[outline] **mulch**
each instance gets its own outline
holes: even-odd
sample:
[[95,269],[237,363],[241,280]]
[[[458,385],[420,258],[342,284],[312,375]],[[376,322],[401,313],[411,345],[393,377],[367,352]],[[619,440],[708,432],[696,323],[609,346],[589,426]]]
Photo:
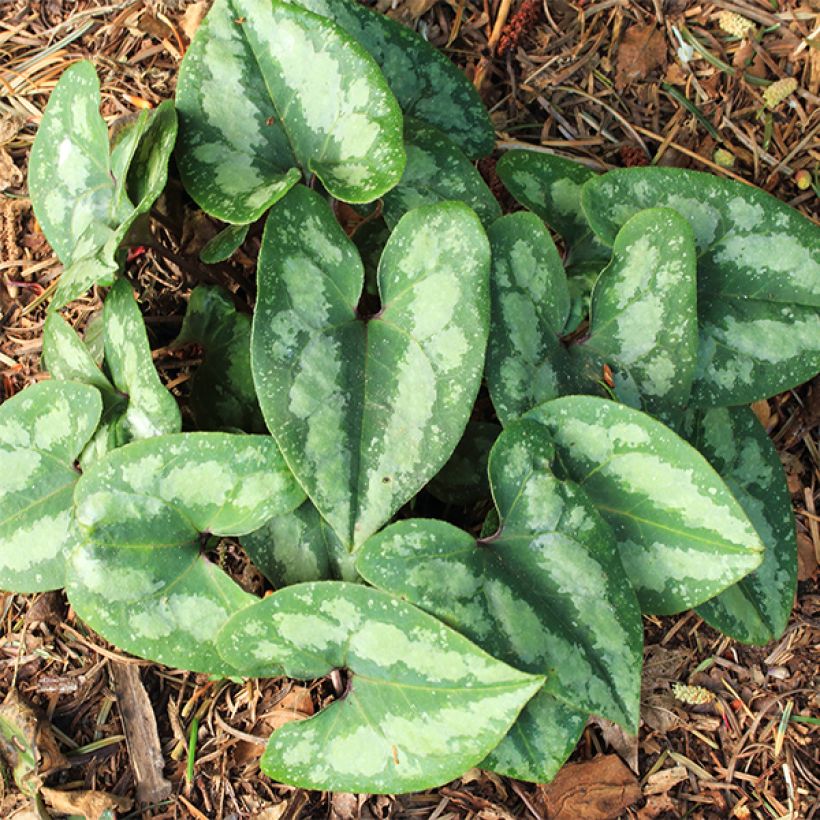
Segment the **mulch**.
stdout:
[[[521,783],[476,770],[440,789],[413,795],[372,797],[308,792],[275,783],[260,773],[258,763],[266,736],[285,722],[312,714],[336,696],[332,679],[302,684],[280,679],[231,683],[130,659],[92,633],[72,614],[60,592],[31,596],[0,594],[0,694],[16,690],[51,730],[64,760],[45,773],[47,785],[65,791],[88,788],[135,798],[134,747],[129,748],[118,685],[124,665],[136,666],[155,718],[171,794],[158,805],[119,816],[169,818],[423,818],[427,820],[534,818],[820,818],[820,743],[817,677],[820,666],[820,443],[820,379],[811,383],[754,406],[781,454],[797,518],[801,578],[794,612],[783,638],[766,647],[746,647],[716,633],[691,612],[672,618],[647,617],[642,727],[636,740],[610,725],[589,724],[564,774],[548,787]],[[820,8],[815,0],[685,2],[681,0],[512,0],[378,0],[375,4],[447,51],[480,88],[503,146],[523,144],[574,158],[598,168],[652,164],[692,167],[755,183],[818,221],[817,174],[820,157]],[[206,4],[200,2],[5,0],[0,17],[0,191],[0,399],[45,376],[39,366],[45,302],[62,269],[40,233],[24,194],[27,156],[45,101],[62,71],[75,59],[93,58],[103,85],[103,113],[111,124],[171,96],[178,64]],[[217,229],[209,220],[169,207],[154,222],[156,246],[128,262],[128,274],[140,295],[159,372],[183,402],[194,351],[169,352],[192,286],[204,275],[195,253]],[[253,261],[259,238],[252,233],[241,254],[215,272],[246,303],[253,299]],[[226,539],[219,554],[248,588],[262,590],[263,580],[249,568],[237,544]],[[93,291],[65,313],[79,330],[102,308],[101,293]],[[0,817],[9,817],[27,801],[8,784],[0,793]],[[489,160],[480,167],[507,207]]]

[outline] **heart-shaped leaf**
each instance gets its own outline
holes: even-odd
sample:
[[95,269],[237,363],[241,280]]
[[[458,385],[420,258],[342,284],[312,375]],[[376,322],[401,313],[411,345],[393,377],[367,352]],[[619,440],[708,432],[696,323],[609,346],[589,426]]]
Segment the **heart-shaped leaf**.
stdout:
[[492,319],[487,355],[486,376],[494,407],[502,424],[514,420],[537,404],[566,392],[572,379],[569,356],[559,337],[569,312],[570,298],[566,276],[556,247],[547,229],[535,215],[523,211],[499,218],[489,230],[492,253],[491,291],[492,303]]
[[292,512],[271,518],[260,529],[241,537],[241,544],[256,567],[278,588],[302,582],[333,579],[354,580],[358,578],[347,550],[310,501],[306,502]]
[[694,414],[694,427],[686,433],[688,438],[707,458],[724,479],[747,514],[765,545],[764,559],[760,567],[733,586],[697,608],[698,614],[714,627],[745,643],[764,644],[779,638],[785,630],[792,607],[797,580],[797,569],[794,515],[782,465],[771,440],[750,409],[739,408],[717,408]]
[[180,411],[174,396],[164,387],[153,364],[150,348],[142,316],[130,285],[126,280],[119,280],[107,295],[104,310],[105,332],[105,361],[115,387],[128,397],[128,405],[122,417],[117,423],[117,439],[121,443],[179,431],[181,424]]
[[384,250],[378,276],[382,308],[377,315],[363,320],[356,314],[364,280],[360,257],[319,195],[299,186],[270,214],[264,233],[258,269],[258,300],[252,328],[252,369],[262,412],[286,460],[318,509],[344,543],[354,549],[381,526],[443,466],[463,432],[479,386],[487,334],[489,246],[478,218],[463,203],[449,202],[414,209],[401,220]]
[[299,505],[304,497],[270,437],[214,433],[187,433],[157,437],[127,445],[108,454],[83,475],[75,491],[76,518],[88,542],[73,555],[67,583],[68,596],[80,617],[111,642],[138,655],[175,666],[204,672],[227,674],[232,671],[217,655],[212,642],[217,630],[231,614],[254,600],[200,554],[200,534],[243,535],[256,529],[274,515],[283,514]]
[[555,155],[526,150],[512,150],[505,153],[496,165],[496,172],[515,199],[536,214],[561,235],[568,248],[567,268],[571,274],[582,270],[603,268],[610,256],[609,248],[594,235],[581,204],[581,189],[586,182],[596,176],[595,172],[581,164]]
[[92,387],[75,383],[50,381],[34,385],[0,405],[0,588],[24,593],[60,588],[65,582],[65,554],[81,541],[72,514],[73,490],[79,476],[72,465],[96,428],[102,411],[100,393]]
[[741,404],[780,392],[813,376],[820,368],[820,265],[820,229],[787,205],[753,187],[698,172],[665,167],[616,170],[589,181],[583,188],[583,207],[592,226],[605,243],[612,243],[619,228],[640,209],[659,206],[673,208],[690,221],[698,246],[698,303],[700,330],[699,356],[692,400],[698,406]]
[[474,85],[444,54],[411,29],[353,0],[291,0],[299,5],[333,20],[368,51],[378,64],[405,113],[440,129],[472,160],[492,153],[494,145],[494,131],[486,110]]
[[593,291],[589,335],[575,350],[611,366],[618,392],[619,371],[623,368],[637,388],[646,407],[651,410],[685,405],[691,392],[698,347],[696,293],[696,254],[693,234],[688,222],[674,210],[657,208],[641,211],[625,223],[617,235],[612,250],[612,260],[600,275]]
[[202,261],[207,264],[214,264],[226,260],[231,257],[246,239],[250,224],[242,225],[228,225],[208,242],[201,250],[199,256]]
[[405,147],[407,154],[407,163],[399,184],[384,195],[384,219],[390,227],[394,227],[406,212],[418,206],[448,200],[459,200],[470,206],[487,227],[501,215],[500,206],[478,171],[455,144],[443,133],[434,128],[419,121],[405,120]]
[[525,781],[544,783],[551,781],[562,767],[575,748],[587,723],[587,715],[568,707],[542,688],[524,708],[504,739],[480,764],[480,768]]
[[405,164],[401,112],[376,63],[365,50],[336,24],[298,6],[276,0],[217,0],[198,30],[181,66],[176,97],[182,128],[177,160],[186,189],[203,209],[228,223],[245,224],[255,220],[295,184],[302,174],[316,174],[334,197],[351,202],[372,202],[399,181]]
[[230,428],[259,433],[267,431],[257,400],[251,372],[250,357],[251,317],[238,312],[228,294],[218,287],[199,285],[192,292],[180,333],[174,343],[175,347],[196,341],[204,350],[203,361],[192,376],[190,403],[197,424],[204,429]]
[[52,301],[52,308],[61,307],[79,296],[93,284],[110,284],[119,269],[116,253],[137,217],[148,211],[165,186],[168,160],[176,138],[176,112],[169,100],[150,113],[144,112],[121,132],[113,148],[109,149],[108,130],[99,110],[101,99],[97,75],[91,62],[81,61],[66,70],[51,95],[32,148],[28,182],[33,208],[45,235],[65,267]]
[[360,573],[373,584],[406,598],[464,634],[494,656],[527,671],[546,675],[545,691],[561,701],[572,712],[593,712],[636,730],[638,723],[642,633],[639,605],[623,570],[612,532],[581,489],[556,478],[549,467],[555,452],[545,428],[532,420],[522,420],[506,428],[491,451],[489,473],[501,524],[497,533],[478,541],[470,534],[441,521],[417,519],[394,523],[368,541],[356,562]]
[[373,793],[399,793],[431,788],[448,781],[480,762],[504,735],[524,705],[544,681],[542,677],[522,673],[493,658],[431,616],[387,594],[363,586],[339,582],[318,582],[285,588],[231,618],[218,637],[218,646],[226,661],[249,675],[285,674],[302,679],[314,678],[344,666],[352,676],[345,695],[311,719],[287,724],[272,735],[260,764],[264,772],[276,780],[304,788]]
[[568,476],[581,485],[616,533],[623,565],[645,612],[672,614],[697,605],[723,591],[761,565],[764,547],[750,520],[722,479],[699,453],[662,423],[639,411],[595,396],[570,396],[543,403],[525,416],[546,424],[555,442],[559,461]]
[[445,503],[451,504],[468,505],[477,503],[488,498],[490,490],[487,478],[487,465],[490,451],[501,430],[500,426],[491,422],[469,421],[462,438],[449,460],[434,478],[429,483],[426,489],[435,497]]

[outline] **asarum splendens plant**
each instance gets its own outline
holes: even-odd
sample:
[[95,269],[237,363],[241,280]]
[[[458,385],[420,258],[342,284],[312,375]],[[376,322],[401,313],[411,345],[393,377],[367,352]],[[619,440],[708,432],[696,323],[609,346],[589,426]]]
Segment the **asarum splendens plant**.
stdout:
[[[509,151],[497,173],[525,210],[504,216],[472,163],[493,148],[492,129],[474,89],[443,56],[410,31],[350,0],[217,0],[182,62],[176,98],[126,125],[109,144],[95,71],[88,62],[68,68],[51,96],[31,156],[29,186],[37,219],[64,267],[44,330],[44,362],[52,376],[0,406],[0,587],[24,593],[63,588],[78,616],[112,643],[143,658],[211,675],[315,678],[344,667],[349,690],[319,714],[275,731],[261,763],[269,777],[306,788],[396,793],[438,786],[476,765],[524,780],[548,781],[571,752],[590,714],[638,729],[643,613],[672,614],[694,607],[707,622],[742,642],[766,643],[784,632],[796,587],[796,545],[790,501],[777,453],[747,404],[805,382],[820,369],[820,230],[797,212],[752,187],[691,171],[649,167],[596,173],[543,152]],[[165,186],[172,149],[185,190],[203,211],[227,224],[201,255],[209,264],[229,257],[265,213],[253,317],[238,312],[228,294],[213,286],[195,287],[177,344],[197,342],[205,353],[191,384],[192,431],[181,432],[181,412],[154,369],[141,314],[123,270],[125,249],[145,235],[147,214]],[[235,536],[277,591],[259,601],[206,556],[220,536]],[[424,493],[488,516],[480,536],[443,521],[410,517]],[[81,339],[56,311],[94,285],[110,286],[102,315]],[[335,202],[354,203],[366,220],[350,238],[336,219]],[[484,378],[499,426],[484,399],[473,411]],[[547,225],[564,240],[561,255]]]

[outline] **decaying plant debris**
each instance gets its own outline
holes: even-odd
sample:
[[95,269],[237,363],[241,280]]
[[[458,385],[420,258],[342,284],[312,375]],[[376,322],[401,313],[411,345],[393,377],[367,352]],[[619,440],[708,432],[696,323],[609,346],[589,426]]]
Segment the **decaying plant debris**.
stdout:
[[[774,13],[767,4],[681,4],[551,3],[516,19],[519,5],[500,3],[397,3],[393,12],[418,26],[478,77],[503,140],[535,142],[594,164],[689,164],[753,181],[815,217],[816,193],[801,182],[817,163],[819,54],[808,42],[818,22],[812,9],[790,4]],[[791,625],[780,643],[757,651],[717,637],[693,615],[648,621],[643,730],[638,742],[639,778],[646,804],[632,802],[631,816],[780,817],[793,809],[809,817],[818,787],[816,724],[798,718],[817,716],[816,685],[817,563],[820,547],[818,511],[820,384],[783,395],[756,408],[781,451],[798,517],[802,581]],[[174,794],[154,816],[368,816],[444,817],[541,816],[563,796],[476,773],[434,793],[366,801],[300,792],[273,784],[258,774],[259,740],[284,721],[313,713],[339,684],[331,679],[307,687],[281,682],[213,685],[195,676],[145,664],[141,672],[154,706]],[[72,59],[93,55],[104,78],[104,112],[113,120],[171,95],[177,62],[202,6],[134,2],[109,6],[13,2],[0,34],[7,56],[0,66],[6,94],[0,108],[27,117],[27,126],[5,146],[22,170],[38,114],[57,76]],[[52,774],[49,783],[131,795],[135,785],[114,692],[112,665],[118,653],[97,643],[54,596],[6,596],[4,604],[2,688],[18,687],[24,697],[42,707],[73,767]],[[170,386],[184,395],[195,350],[172,351],[161,346],[175,336],[187,292],[199,272],[192,251],[204,244],[209,228],[168,210],[157,238],[167,252],[150,251],[133,258],[129,272],[142,291],[160,370]],[[23,205],[22,214],[3,218],[23,252],[0,261],[6,285],[0,295],[5,329],[1,347],[4,397],[36,378],[43,314],[37,298],[60,271]],[[616,750],[628,761],[631,741],[593,727],[586,732],[575,758],[606,768],[597,754]],[[752,77],[797,77],[797,91],[770,108]],[[253,272],[241,259],[217,271],[242,300],[250,298]],[[725,10],[752,22],[763,40],[727,38]],[[640,41],[637,31],[653,43],[651,63],[621,56],[624,42]],[[245,570],[233,544],[221,546],[224,559],[254,591],[262,581]],[[92,296],[75,304],[73,320],[81,328],[100,310],[100,300]],[[186,758],[194,718],[199,727],[193,780],[186,780]],[[685,64],[689,31],[712,60],[696,49]],[[487,41],[507,44],[501,57],[487,52]],[[10,815],[18,798],[10,793],[2,810]],[[731,76],[730,67],[750,75],[746,80]],[[181,232],[187,246],[174,246]]]

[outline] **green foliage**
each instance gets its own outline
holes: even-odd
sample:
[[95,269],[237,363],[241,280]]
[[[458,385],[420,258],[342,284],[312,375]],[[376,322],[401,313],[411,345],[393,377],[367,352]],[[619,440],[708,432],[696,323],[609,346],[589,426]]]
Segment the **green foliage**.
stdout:
[[47,104],[31,153],[28,182],[33,208],[44,233],[65,267],[52,303],[52,308],[58,308],[79,297],[94,284],[111,284],[119,269],[118,250],[137,219],[148,211],[166,185],[168,160],[177,135],[176,111],[170,101],[163,102],[153,113],[142,112],[137,120],[125,126],[114,146],[110,150],[106,124],[99,112],[100,100],[99,80],[91,63],[82,61],[67,69]]
[[[815,225],[760,191],[696,172],[649,167],[601,173],[542,152],[510,151],[498,163],[498,175],[527,211],[504,215],[472,162],[492,149],[490,120],[469,80],[418,35],[352,0],[216,0],[182,63],[176,101],[181,127],[176,163],[187,192],[204,211],[227,223],[201,253],[202,264],[220,263],[257,245],[256,220],[266,219],[257,262],[257,290],[243,277],[228,291],[207,284],[194,287],[175,347],[189,345],[201,362],[181,389],[188,422],[157,374],[138,303],[123,273],[123,247],[147,235],[147,213],[163,189],[177,128],[173,103],[142,113],[109,141],[93,68],[82,62],[63,73],[46,110],[31,156],[30,189],[38,220],[65,267],[51,306],[58,309],[93,284],[112,286],[82,339],[54,309],[44,325],[43,351],[52,380],[29,388],[0,406],[0,587],[26,592],[64,587],[77,615],[114,645],[158,662],[217,676],[289,675],[309,680],[343,668],[347,686],[319,715],[275,731],[260,764],[269,776],[303,788],[396,793],[438,786],[475,765],[537,783],[554,777],[592,714],[637,729],[641,667],[641,611],[665,614],[695,607],[706,621],[741,641],[764,644],[784,631],[797,581],[794,522],[778,454],[746,404],[798,384],[820,368],[820,235]],[[235,582],[237,552],[222,539],[233,538],[277,591],[261,600]],[[209,281],[231,276],[228,262]]]

